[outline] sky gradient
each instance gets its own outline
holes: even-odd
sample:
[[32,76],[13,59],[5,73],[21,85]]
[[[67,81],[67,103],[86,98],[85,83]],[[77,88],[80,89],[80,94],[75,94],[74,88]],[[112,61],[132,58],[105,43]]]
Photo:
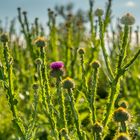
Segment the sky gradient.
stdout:
[[[28,12],[28,16],[31,22],[32,22],[35,17],[39,17],[40,21],[42,22],[46,22],[47,20],[47,9],[50,8],[54,8],[54,6],[58,4],[59,5],[63,4],[64,5],[68,4],[69,2],[73,2],[75,10],[79,9],[88,10],[89,8],[89,4],[88,0],[0,0],[1,4],[0,5],[0,20],[4,20],[6,16],[7,17],[8,17],[10,21],[12,18],[17,17],[17,7],[21,7],[23,11],[24,10]],[[124,13],[128,12],[132,13],[135,16],[136,20],[136,24],[134,25],[140,25],[140,0],[113,0],[113,7],[112,7],[114,18],[115,18],[122,16]],[[99,7],[104,9],[105,7],[105,2],[108,0],[95,0],[95,8]]]

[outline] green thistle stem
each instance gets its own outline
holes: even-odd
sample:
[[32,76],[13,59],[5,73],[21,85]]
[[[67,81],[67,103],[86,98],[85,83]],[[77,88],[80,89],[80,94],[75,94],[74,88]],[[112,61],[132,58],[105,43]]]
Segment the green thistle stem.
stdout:
[[99,15],[99,22],[100,32],[100,36],[101,46],[103,54],[107,69],[109,76],[111,79],[111,81],[114,77],[110,64],[110,61],[105,47],[104,38],[104,30],[103,32],[104,27],[103,26],[105,25],[103,25],[101,17]]
[[63,128],[67,129],[67,124],[66,119],[65,115],[66,117],[65,112],[64,99],[64,98],[61,88],[62,87],[61,84],[61,78],[58,77],[56,83],[57,90],[58,100],[59,107],[60,117],[60,122],[59,123],[61,124],[61,128]]
[[114,111],[114,106],[116,98],[118,94],[119,88],[120,88],[119,85],[120,87],[119,81],[119,77],[117,77],[112,84],[111,87],[110,95],[108,105],[107,103],[107,107],[105,117],[103,121],[103,126],[106,127],[108,123],[110,118],[112,115],[113,109]]
[[125,122],[121,122],[121,130],[119,131],[126,133],[127,133],[127,127]]
[[18,122],[19,121],[16,113],[16,108],[15,104],[16,105],[15,103],[16,99],[14,99],[13,88],[12,73],[12,60],[11,60],[7,44],[4,43],[4,56],[7,70],[8,76],[8,90],[7,95],[8,93],[8,99],[11,111],[12,111],[12,114],[14,119],[12,121],[14,125],[17,130],[17,131],[23,140],[24,140],[24,134],[21,127]]
[[133,58],[130,59],[128,63],[124,66],[123,67],[122,69],[125,71],[126,71],[128,67],[132,65],[139,55],[140,53],[140,49],[139,49],[136,54],[135,54]]
[[96,101],[95,103],[97,94],[97,89],[98,75],[99,71],[98,68],[96,69],[94,69],[94,71],[92,79],[92,84],[91,95],[91,99],[90,106],[92,114],[92,120],[93,124],[97,121],[96,112]]
[[69,89],[68,92],[69,99],[70,101],[70,105],[74,118],[74,120],[77,132],[78,136],[80,140],[83,140],[82,131],[81,133],[80,126],[79,119],[77,110],[75,106],[74,97],[72,91],[72,89]]
[[[58,140],[58,132],[56,128],[56,124],[53,113],[52,106],[51,98],[50,94],[50,90],[48,76],[47,68],[46,63],[46,58],[45,54],[44,49],[42,46],[40,49],[40,54],[43,64],[42,62],[41,68],[41,72],[43,80],[43,84],[42,88],[46,88],[45,89],[45,93],[43,96],[43,103],[47,104],[48,111],[47,115],[52,129],[54,135],[57,140]],[[44,89],[43,90],[44,93]],[[45,95],[45,98],[44,96]]]
[[80,59],[82,71],[82,85],[86,85],[85,73],[84,62],[84,54],[80,54]]

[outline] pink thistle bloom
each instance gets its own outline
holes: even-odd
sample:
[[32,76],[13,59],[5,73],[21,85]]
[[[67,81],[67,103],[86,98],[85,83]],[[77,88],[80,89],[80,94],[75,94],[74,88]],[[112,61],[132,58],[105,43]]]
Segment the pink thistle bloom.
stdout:
[[61,61],[55,61],[57,62],[53,62],[50,64],[50,68],[56,70],[60,69],[64,67],[64,63]]

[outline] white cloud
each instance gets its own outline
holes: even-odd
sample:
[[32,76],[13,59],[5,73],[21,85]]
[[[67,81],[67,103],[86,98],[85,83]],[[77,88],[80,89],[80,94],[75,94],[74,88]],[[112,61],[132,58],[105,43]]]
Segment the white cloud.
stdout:
[[136,6],[136,4],[132,1],[128,1],[125,5],[128,7],[132,7],[132,8]]

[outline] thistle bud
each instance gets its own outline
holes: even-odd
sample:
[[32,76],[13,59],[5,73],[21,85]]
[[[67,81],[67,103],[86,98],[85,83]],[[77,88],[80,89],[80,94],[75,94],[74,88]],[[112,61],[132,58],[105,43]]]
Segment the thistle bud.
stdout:
[[84,48],[79,48],[78,53],[82,55],[85,53],[85,52]]
[[75,87],[75,83],[74,83],[73,79],[72,79],[68,77],[62,81],[63,87],[65,89],[71,89]]
[[126,111],[127,110],[121,107],[119,107],[114,113],[114,120],[117,122],[124,122],[128,120],[129,120],[130,116],[130,114]]
[[104,13],[102,9],[98,8],[97,8],[95,12],[95,16],[102,16]]
[[36,46],[39,47],[45,47],[46,43],[45,45],[45,41],[44,37],[38,37],[35,41]]
[[127,134],[123,133],[121,133],[117,136],[116,137],[114,140],[130,140],[130,138]]
[[0,38],[1,42],[4,43],[8,42],[8,35],[4,33],[3,33]]
[[99,61],[95,61],[91,63],[91,66],[95,69],[97,69],[101,66]]
[[129,25],[133,25],[135,23],[135,19],[134,16],[129,13],[128,13],[123,16],[122,17],[120,20],[121,23],[128,26]]
[[64,128],[63,127],[60,131],[61,136],[63,136],[67,135],[67,130]]
[[103,130],[103,128],[101,124],[97,122],[93,125],[94,132],[99,133],[101,133]]
[[124,101],[121,101],[119,104],[119,106],[124,108],[128,108],[128,102]]
[[39,85],[35,83],[34,85],[33,83],[33,89],[36,90],[39,88]]
[[39,58],[38,57],[35,61],[36,65],[41,65],[42,64],[42,60]]

